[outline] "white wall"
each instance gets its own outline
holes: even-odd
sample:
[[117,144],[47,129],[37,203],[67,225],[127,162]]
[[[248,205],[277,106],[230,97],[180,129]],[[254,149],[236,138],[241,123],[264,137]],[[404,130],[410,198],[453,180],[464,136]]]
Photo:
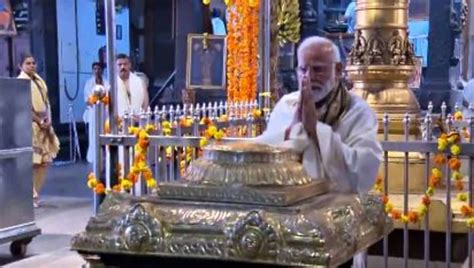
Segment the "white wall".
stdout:
[[[83,89],[85,83],[91,76],[91,63],[98,60],[98,49],[106,44],[106,40],[105,35],[96,35],[96,0],[59,0],[57,4],[58,44],[58,62],[60,93],[60,117],[61,123],[65,123],[69,122],[68,113],[69,105],[73,104],[74,117],[76,121],[82,121],[82,117],[85,107]],[[129,9],[124,9],[116,13],[116,24],[122,26],[122,40],[117,40],[116,47],[117,53],[124,53],[129,54],[130,47],[129,34]],[[66,97],[65,88],[66,84],[70,96],[78,94],[72,102]],[[75,1],[77,1],[77,23],[75,13]],[[77,39],[76,36],[76,22],[77,24]]]

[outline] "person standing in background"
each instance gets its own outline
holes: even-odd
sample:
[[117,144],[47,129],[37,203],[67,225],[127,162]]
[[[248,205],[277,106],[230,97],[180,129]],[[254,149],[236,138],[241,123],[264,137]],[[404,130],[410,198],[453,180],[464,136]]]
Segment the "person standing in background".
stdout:
[[88,128],[88,145],[87,156],[86,158],[89,163],[93,163],[95,158],[95,137],[96,131],[95,124],[94,107],[88,103],[88,98],[94,93],[94,89],[98,86],[103,86],[107,90],[109,90],[109,85],[107,81],[103,77],[103,65],[99,62],[94,62],[92,65],[93,76],[86,82],[84,89],[84,100],[87,105],[86,109],[83,116],[83,121],[87,124]]
[[32,111],[32,135],[33,157],[33,204],[35,208],[39,207],[39,193],[44,183],[48,166],[58,154],[60,144],[51,123],[52,118],[47,86],[43,79],[36,73],[36,63],[34,58],[31,54],[26,54],[21,56],[20,68],[21,72],[18,78],[23,79],[27,79],[31,81]]
[[121,118],[123,116],[126,110],[132,111],[136,113],[140,113],[140,109],[146,110],[149,104],[149,100],[148,91],[144,84],[143,80],[138,76],[135,73],[131,72],[131,63],[130,59],[127,55],[123,54],[119,54],[116,61],[118,72],[119,72],[117,81],[118,97],[118,114]]

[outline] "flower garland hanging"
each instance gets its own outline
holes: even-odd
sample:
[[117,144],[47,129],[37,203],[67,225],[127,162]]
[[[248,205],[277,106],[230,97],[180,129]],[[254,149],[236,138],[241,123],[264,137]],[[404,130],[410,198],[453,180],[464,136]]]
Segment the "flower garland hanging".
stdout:
[[[468,202],[468,193],[464,192],[464,185],[463,180],[462,182],[463,177],[461,173],[457,172],[458,173],[451,175],[455,181],[455,186],[458,191],[457,196],[458,201],[463,202]],[[472,228],[474,227],[474,208],[471,207],[466,203],[461,206],[460,211],[463,217],[467,217],[467,225]],[[457,111],[454,115],[454,120],[459,121],[463,120],[463,115],[461,111]],[[453,163],[449,163],[450,167],[457,168],[459,169],[461,167],[461,163],[459,159],[456,161],[451,162]],[[469,139],[470,134],[467,129],[468,128],[463,128],[461,133],[464,139]],[[459,148],[454,148],[454,153],[452,148],[451,150],[451,154],[457,153],[459,154],[461,150],[460,146]]]
[[259,0],[233,0],[227,5],[227,9],[229,16],[227,42],[227,100],[232,102],[237,101],[252,101],[256,99],[257,89],[258,57],[258,49],[260,5]]
[[[464,185],[462,181],[463,177],[460,171],[461,163],[459,156],[461,149],[460,145],[461,139],[460,133],[456,131],[452,131],[448,134],[444,133],[437,139],[438,149],[438,153],[434,155],[433,160],[434,167],[432,168],[428,187],[425,192],[416,211],[411,210],[406,214],[404,214],[399,210],[394,209],[394,205],[389,199],[387,195],[383,195],[382,199],[385,206],[385,212],[391,216],[395,220],[400,220],[404,223],[417,223],[427,212],[431,203],[431,197],[435,194],[435,190],[440,184],[443,177],[442,168],[446,163],[451,171],[451,178],[455,183],[455,188],[461,192],[457,194],[457,199],[460,201],[467,201],[467,194],[462,192],[464,188]],[[461,212],[464,217],[468,217],[467,224],[471,229],[474,225],[474,209],[470,207],[466,204],[461,207]],[[383,182],[382,178],[378,177],[373,188],[374,192],[383,193]],[[454,116],[455,120],[462,120],[462,112],[456,112]],[[450,156],[448,161],[446,153],[449,148]]]

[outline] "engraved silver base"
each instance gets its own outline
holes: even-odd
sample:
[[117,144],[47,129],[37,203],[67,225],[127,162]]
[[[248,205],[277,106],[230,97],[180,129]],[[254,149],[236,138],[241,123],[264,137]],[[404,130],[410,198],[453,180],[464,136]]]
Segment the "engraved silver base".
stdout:
[[331,193],[310,198],[297,204],[284,207],[206,202],[196,202],[160,199],[156,196],[134,197],[124,194],[110,194],[104,201],[97,216],[90,219],[85,232],[76,235],[72,241],[72,249],[82,254],[85,259],[96,256],[100,259],[110,255],[126,258],[160,259],[167,258],[197,259],[269,264],[288,266],[334,266],[343,263],[352,257],[355,253],[372,245],[393,229],[393,223],[386,215],[380,198],[376,196],[360,196]]
[[297,186],[268,186],[250,187],[212,186],[208,185],[196,184],[166,183],[161,184],[157,194],[164,199],[172,199],[209,201],[235,203],[278,206],[286,206],[307,199],[316,195],[320,195],[328,192],[329,186],[327,182],[322,180],[312,182],[308,184]]

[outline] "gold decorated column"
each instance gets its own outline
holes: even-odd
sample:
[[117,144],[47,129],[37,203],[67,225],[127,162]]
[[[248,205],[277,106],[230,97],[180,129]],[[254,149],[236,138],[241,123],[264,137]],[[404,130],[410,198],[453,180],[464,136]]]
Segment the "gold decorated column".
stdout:
[[[354,85],[353,91],[367,101],[370,106],[374,109],[380,122],[379,133],[383,134],[383,126],[382,121],[384,114],[388,113],[390,119],[389,130],[389,140],[404,140],[404,129],[403,118],[407,112],[410,116],[412,123],[409,128],[411,137],[420,135],[418,123],[420,114],[420,106],[412,90],[408,88],[408,81],[414,70],[414,52],[408,37],[408,12],[409,0],[356,0],[356,28],[353,46],[348,58],[347,69],[348,74]],[[388,184],[388,190],[392,193],[400,193],[404,192],[403,172],[404,168],[404,154],[390,152],[388,167],[389,171]],[[410,154],[409,163],[409,193],[424,192],[424,168],[425,160],[414,154]],[[379,174],[384,174],[382,166]]]
[[[418,117],[421,109],[413,93],[408,87],[408,81],[414,69],[414,52],[408,37],[408,12],[409,0],[356,0],[356,28],[353,46],[348,58],[347,69],[348,74],[354,85],[354,91],[365,99],[378,115],[380,121],[384,113],[388,113],[391,119],[390,129],[392,134],[402,134],[403,130],[402,120],[405,113],[409,113],[412,117]],[[410,132],[416,135],[417,129],[414,125]]]

